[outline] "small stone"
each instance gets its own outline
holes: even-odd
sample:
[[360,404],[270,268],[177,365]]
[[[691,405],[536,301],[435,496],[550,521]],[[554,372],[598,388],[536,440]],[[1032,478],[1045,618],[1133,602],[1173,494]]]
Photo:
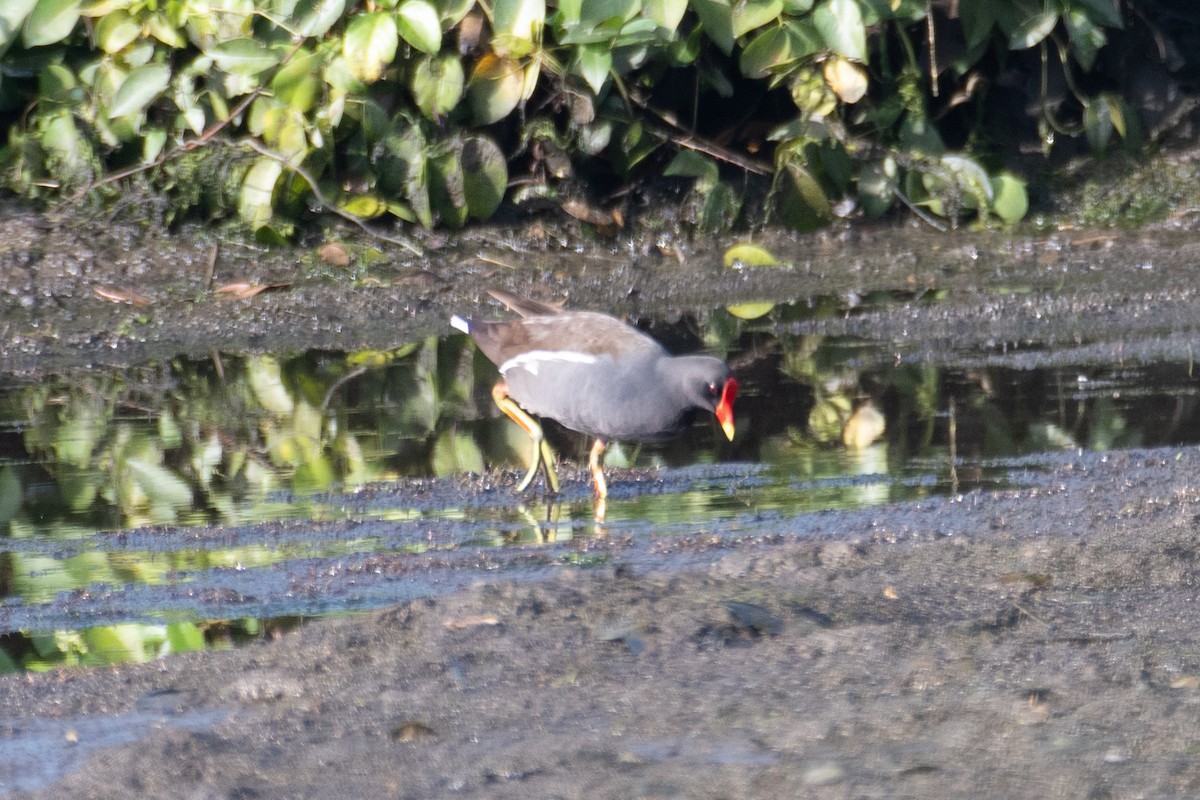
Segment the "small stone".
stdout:
[[830,785],[841,782],[845,777],[845,773],[842,767],[833,761],[828,763],[819,764],[809,768],[802,773],[802,780],[805,785],[818,786]]

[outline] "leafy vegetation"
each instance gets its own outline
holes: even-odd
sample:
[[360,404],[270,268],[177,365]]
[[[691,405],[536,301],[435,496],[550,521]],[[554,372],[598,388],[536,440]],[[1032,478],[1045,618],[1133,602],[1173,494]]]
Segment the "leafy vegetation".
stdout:
[[[771,217],[800,230],[815,228],[854,207],[875,216],[901,203],[929,218],[1020,220],[1029,206],[1024,181],[1005,168],[1004,137],[1026,135],[1003,120],[1031,118],[1041,148],[1080,134],[1097,150],[1142,136],[1136,113],[1119,92],[1118,68],[1100,57],[1131,20],[1170,44],[1149,10],[1123,15],[1118,0],[565,0],[371,0],[7,0],[0,9],[0,123],[7,131],[0,157],[4,186],[28,198],[105,197],[124,180],[143,180],[172,198],[171,218],[187,210],[214,217],[235,214],[266,240],[288,237],[310,209],[330,210],[359,221],[390,217],[426,227],[490,218],[504,203],[562,203],[586,184],[596,202],[641,180],[677,177],[693,188],[684,204],[685,219],[709,229],[760,224]],[[762,183],[762,191],[743,196],[747,175]]]

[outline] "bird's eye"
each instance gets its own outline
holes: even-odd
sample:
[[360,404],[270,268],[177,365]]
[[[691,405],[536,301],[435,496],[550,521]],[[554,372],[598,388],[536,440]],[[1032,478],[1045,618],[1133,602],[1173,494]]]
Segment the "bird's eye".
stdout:
[[717,385],[713,383],[709,383],[707,388],[709,393],[713,396],[717,396],[719,391]]

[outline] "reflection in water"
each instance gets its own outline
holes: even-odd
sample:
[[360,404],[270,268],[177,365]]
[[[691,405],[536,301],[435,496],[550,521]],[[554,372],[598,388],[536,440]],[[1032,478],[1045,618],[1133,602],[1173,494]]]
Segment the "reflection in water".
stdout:
[[[900,363],[879,343],[778,331],[806,316],[831,312],[816,302],[747,322],[720,311],[710,313],[700,334],[694,320],[651,331],[677,353],[705,348],[733,362],[743,389],[738,401],[739,436],[728,445],[709,419],[683,438],[655,448],[612,447],[608,517],[598,526],[587,480],[585,439],[547,424],[547,435],[574,467],[564,468],[563,495],[548,504],[534,491],[515,502],[509,493],[528,455],[527,439],[489,403],[496,370],[460,336],[426,340],[387,352],[181,359],[118,375],[89,373],[0,390],[0,524],[0,593],[12,607],[88,602],[132,587],[193,587],[217,612],[162,603],[154,593],[120,624],[51,631],[0,631],[0,670],[148,658],[259,633],[255,619],[213,624],[210,617],[242,618],[221,605],[241,592],[239,577],[297,563],[321,564],[373,554],[405,556],[513,546],[544,546],[653,529],[656,537],[716,530],[735,533],[743,523],[827,508],[861,506],[1005,482],[1005,459],[1060,448],[1104,449],[1194,440],[1198,425],[1194,382],[1184,365],[1015,371]],[[404,496],[377,490],[403,478],[462,476],[453,484],[409,484]],[[313,537],[303,521],[346,521]],[[585,548],[562,554],[560,563],[589,563]],[[349,599],[319,606],[324,609],[364,607]]]

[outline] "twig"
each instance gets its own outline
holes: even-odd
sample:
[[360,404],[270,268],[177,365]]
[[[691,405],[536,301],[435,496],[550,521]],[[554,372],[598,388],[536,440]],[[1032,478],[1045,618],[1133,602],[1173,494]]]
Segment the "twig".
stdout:
[[635,100],[640,108],[653,114],[667,125],[676,130],[679,134],[647,124],[646,131],[650,134],[681,147],[695,151],[734,165],[752,173],[767,176],[773,175],[774,171],[770,166],[754,159],[748,158],[732,150],[705,139],[686,129],[669,113]]
[[324,413],[328,408],[334,394],[339,388],[349,381],[366,373],[368,368],[360,365],[338,378],[327,390],[324,396],[319,410]]

